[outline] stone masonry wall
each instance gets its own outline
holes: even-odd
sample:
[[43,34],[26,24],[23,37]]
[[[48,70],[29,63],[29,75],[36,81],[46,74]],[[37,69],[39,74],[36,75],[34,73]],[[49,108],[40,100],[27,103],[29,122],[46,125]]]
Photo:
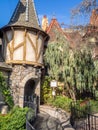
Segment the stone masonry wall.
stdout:
[[[15,105],[19,105],[19,99],[21,95],[23,98],[24,99],[23,95],[24,91],[23,93],[24,89],[26,80],[25,77],[31,73],[31,76],[28,76],[29,79],[34,78],[38,79],[40,77],[36,76],[36,72],[35,74],[36,70],[36,68],[34,68],[31,66],[16,65],[15,64],[12,68],[12,73],[10,77],[10,84],[13,97]],[[23,87],[23,89],[20,88]],[[24,79],[24,83],[23,81]],[[20,92],[21,91],[23,92]]]

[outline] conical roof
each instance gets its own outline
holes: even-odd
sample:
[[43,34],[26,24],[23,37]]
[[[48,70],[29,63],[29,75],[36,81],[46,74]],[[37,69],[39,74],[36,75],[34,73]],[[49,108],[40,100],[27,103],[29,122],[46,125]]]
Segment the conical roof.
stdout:
[[34,1],[35,0],[19,0],[19,1],[15,10],[10,20],[10,21],[7,26],[22,26],[29,27],[37,29],[42,30],[39,24],[38,19],[35,8]]

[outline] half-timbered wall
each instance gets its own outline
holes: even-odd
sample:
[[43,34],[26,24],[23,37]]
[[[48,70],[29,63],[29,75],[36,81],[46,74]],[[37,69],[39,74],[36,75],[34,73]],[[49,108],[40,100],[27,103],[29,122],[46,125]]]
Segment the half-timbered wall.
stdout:
[[37,33],[24,29],[25,30],[20,30],[12,28],[12,29],[4,33],[4,36],[6,40],[5,39],[5,44],[7,44],[6,62],[7,63],[24,64],[28,64],[32,65],[41,66],[43,65],[43,57],[42,59],[44,43],[43,39],[44,40],[42,35],[41,35],[40,31]]

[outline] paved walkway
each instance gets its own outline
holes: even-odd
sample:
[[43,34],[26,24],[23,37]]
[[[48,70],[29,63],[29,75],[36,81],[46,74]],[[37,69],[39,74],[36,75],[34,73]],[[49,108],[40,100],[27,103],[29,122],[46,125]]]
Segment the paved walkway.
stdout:
[[39,114],[38,115],[35,122],[34,121],[33,127],[37,130],[62,130],[62,126],[61,128],[60,123],[56,118],[51,117],[50,115],[43,112],[42,114],[42,112]]
[[36,130],[74,130],[70,124],[70,118],[69,114],[64,111],[60,109],[53,108],[49,106],[40,106],[40,112],[37,116],[36,120],[33,125]]

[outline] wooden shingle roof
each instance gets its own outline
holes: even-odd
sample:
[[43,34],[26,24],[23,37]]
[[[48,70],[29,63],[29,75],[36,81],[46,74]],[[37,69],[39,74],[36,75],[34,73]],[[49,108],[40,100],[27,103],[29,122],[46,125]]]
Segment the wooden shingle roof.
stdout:
[[19,0],[19,1],[15,10],[9,22],[5,27],[8,26],[21,26],[33,28],[40,30],[42,30],[39,24],[38,19],[35,8],[34,1],[35,0]]

